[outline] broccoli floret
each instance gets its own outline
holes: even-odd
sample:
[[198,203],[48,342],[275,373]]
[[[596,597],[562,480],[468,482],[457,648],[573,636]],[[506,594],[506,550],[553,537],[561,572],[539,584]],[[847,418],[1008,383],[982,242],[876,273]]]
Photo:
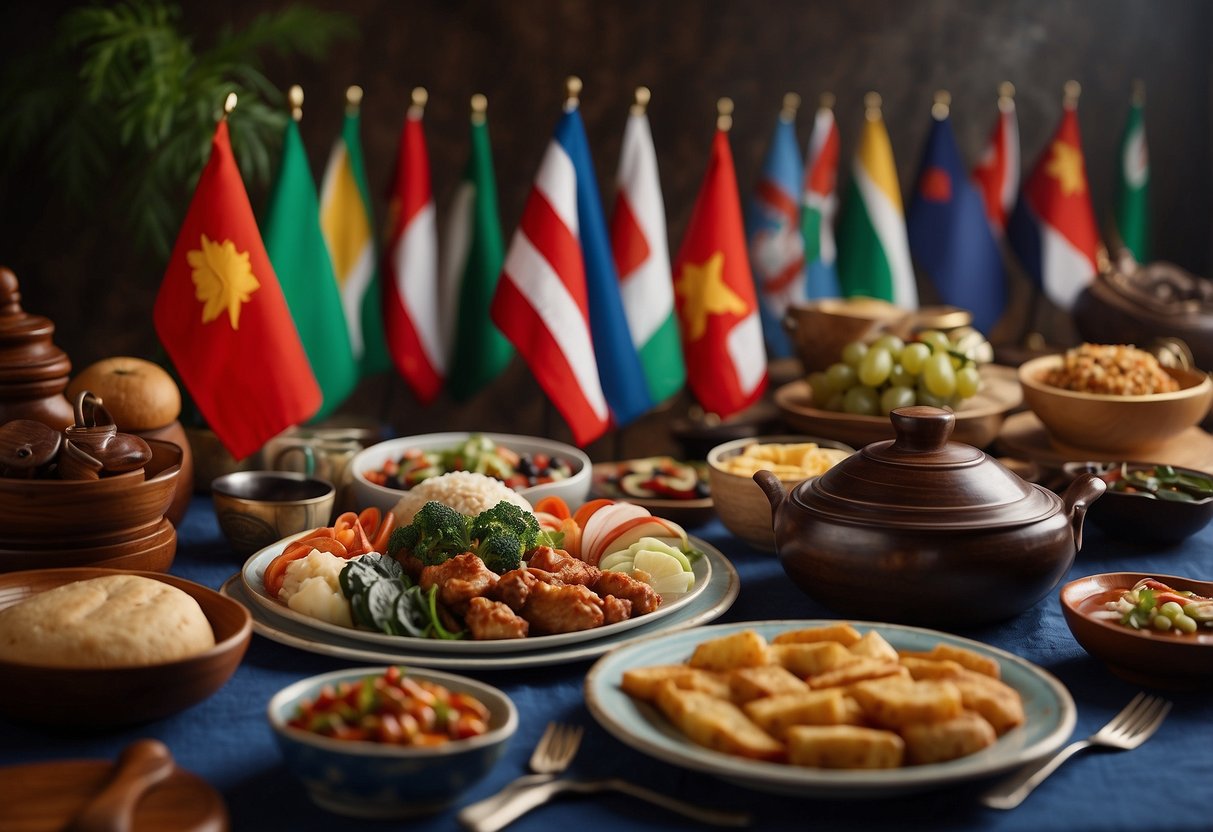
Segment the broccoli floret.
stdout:
[[538,545],[540,528],[535,515],[509,502],[503,501],[477,515],[471,522],[470,537],[483,545],[487,541],[497,536],[506,535],[515,538],[523,548],[523,553]]
[[471,550],[468,519],[445,504],[435,501],[429,501],[417,512],[410,524],[394,531],[389,540],[388,553],[394,556],[403,548],[426,565],[439,564],[456,555]]
[[476,553],[484,563],[486,567],[499,575],[518,568],[522,565],[522,557],[526,550],[518,538],[508,533],[503,533],[496,536],[490,537],[480,542],[476,548]]

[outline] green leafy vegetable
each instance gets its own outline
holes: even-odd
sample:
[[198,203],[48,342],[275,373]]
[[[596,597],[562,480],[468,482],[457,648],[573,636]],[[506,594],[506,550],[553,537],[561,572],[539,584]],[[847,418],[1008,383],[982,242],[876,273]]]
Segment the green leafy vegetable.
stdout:
[[372,553],[351,560],[340,572],[339,582],[342,592],[350,602],[353,619],[356,625],[388,634],[424,638],[460,639],[464,632],[448,630],[442,622],[436,598],[437,587],[432,587],[429,593],[424,593],[408,576],[398,562],[388,556]]

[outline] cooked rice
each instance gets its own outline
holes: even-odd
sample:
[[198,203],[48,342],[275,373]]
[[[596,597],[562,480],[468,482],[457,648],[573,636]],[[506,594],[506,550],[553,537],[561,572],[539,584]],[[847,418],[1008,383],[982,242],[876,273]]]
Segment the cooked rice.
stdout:
[[409,524],[418,510],[427,502],[432,500],[444,503],[465,516],[474,516],[502,501],[511,502],[528,511],[533,511],[532,506],[525,498],[496,479],[478,473],[465,471],[455,471],[425,480],[406,492],[392,509],[400,526]]

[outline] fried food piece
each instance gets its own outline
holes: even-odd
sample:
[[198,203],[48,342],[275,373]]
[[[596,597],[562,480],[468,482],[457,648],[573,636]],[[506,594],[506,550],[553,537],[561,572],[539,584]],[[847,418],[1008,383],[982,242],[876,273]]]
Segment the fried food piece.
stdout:
[[839,643],[826,642],[787,643],[772,643],[769,648],[773,661],[802,678],[813,676],[854,663],[860,658]]
[[621,682],[621,687],[626,694],[647,701],[655,701],[660,684],[668,680],[674,683],[676,687],[686,690],[702,691],[721,699],[729,699],[731,692],[728,678],[721,673],[681,665],[664,665],[630,669],[624,672]]
[[915,680],[954,678],[959,676],[964,669],[961,665],[954,661],[949,659],[936,660],[919,658],[914,656],[901,656],[901,662]]
[[730,702],[700,691],[680,689],[672,680],[665,680],[657,686],[656,704],[664,715],[695,743],[708,748],[756,760],[778,760],[784,756],[784,746],[751,721],[742,710]]
[[959,715],[944,721],[906,724],[899,730],[906,746],[906,763],[913,765],[941,762],[969,755],[994,744],[997,738],[994,729],[988,721],[974,711],[964,711]]
[[968,649],[945,644],[938,644],[929,651],[900,651],[899,655],[903,657],[912,657],[936,660],[953,660],[965,668],[991,677],[996,679],[1000,678],[1000,666],[995,659],[982,655]]
[[689,662],[690,666],[713,670],[729,670],[746,667],[756,667],[770,663],[769,646],[765,639],[754,630],[745,630],[701,643],[696,647]]
[[832,688],[828,690],[781,694],[747,702],[741,706],[747,716],[772,736],[786,740],[787,731],[794,725],[825,725],[858,724],[863,716],[857,704],[843,693],[841,688]]
[[853,655],[871,658],[886,661],[896,661],[900,658],[897,652],[879,632],[873,630],[864,634],[861,639],[847,648]]
[[484,595],[498,583],[499,579],[474,553],[466,552],[449,559],[441,564],[428,566],[422,570],[419,582],[422,590],[428,592],[432,586],[438,585],[438,601],[456,613],[463,614],[472,598]]
[[872,723],[881,727],[894,728],[913,723],[940,722],[958,717],[963,711],[961,692],[950,680],[932,680],[918,681],[902,676],[889,676],[882,678],[861,682],[851,687],[849,693],[860,705],[866,718]]
[[801,678],[779,665],[764,665],[735,669],[729,673],[729,679],[732,701],[739,704],[762,698],[781,694],[798,693],[805,693],[810,690],[808,686]]
[[603,603],[604,625],[616,623],[629,619],[632,614],[632,610],[633,606],[630,600],[611,595],[602,598]]
[[840,769],[875,769],[896,768],[901,765],[905,751],[905,744],[901,737],[890,731],[847,725],[815,726],[799,725],[789,728],[787,734],[788,759],[791,764],[809,767]]
[[661,596],[648,584],[637,580],[629,575],[618,572],[601,572],[599,579],[589,587],[600,596],[610,595],[632,602],[632,616],[646,615],[658,609],[661,603]]
[[897,662],[883,661],[862,657],[858,657],[855,661],[829,671],[809,677],[807,681],[813,690],[839,686],[848,686],[866,680],[897,675],[908,676],[908,672]]
[[845,647],[849,647],[859,641],[861,637],[858,631],[848,623],[843,622],[837,624],[793,630],[781,633],[772,640],[773,644],[807,643],[814,642],[837,642]]
[[480,596],[470,599],[465,616],[465,623],[471,633],[474,640],[493,640],[523,638],[528,635],[529,623],[514,613],[508,605]]
[[562,583],[584,585],[593,588],[600,578],[602,573],[597,567],[589,564],[562,551],[546,546],[535,548],[527,562],[529,568],[542,570],[551,574]]
[[964,707],[977,712],[991,724],[999,737],[1024,722],[1026,718],[1023,708],[1022,699],[1017,691],[1001,681],[986,675],[965,669],[959,676],[948,680],[959,689]]
[[529,622],[533,634],[555,634],[581,631],[602,626],[605,619],[602,599],[586,587],[578,585],[560,585],[537,582],[531,589],[519,614]]
[[520,612],[524,607],[532,589],[540,580],[537,574],[538,570],[531,570],[526,567],[505,572],[488,596],[506,604],[516,613]]

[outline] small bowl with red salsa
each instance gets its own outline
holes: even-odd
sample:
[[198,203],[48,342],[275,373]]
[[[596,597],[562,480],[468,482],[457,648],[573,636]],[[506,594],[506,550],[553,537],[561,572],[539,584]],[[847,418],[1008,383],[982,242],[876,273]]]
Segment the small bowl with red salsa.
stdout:
[[[1213,582],[1175,576],[1117,572],[1089,576],[1067,583],[1059,594],[1064,617],[1075,639],[1088,653],[1104,662],[1113,673],[1134,683],[1157,688],[1186,689],[1213,686],[1213,628],[1207,620],[1209,599],[1213,596]],[[1196,627],[1177,626],[1181,618],[1195,619]]]
[[1072,478],[1084,473],[1093,473],[1105,480],[1108,486],[1105,494],[1088,508],[1087,519],[1109,536],[1156,544],[1175,544],[1200,531],[1213,519],[1213,477],[1199,470],[1149,462],[1075,462],[1064,465],[1065,473]]
[[501,757],[519,722],[516,707],[503,691],[472,679],[436,671],[389,666],[345,669],[304,679],[279,691],[269,702],[267,715],[288,769],[303,783],[314,803],[336,814],[366,818],[398,818],[439,812],[485,775]]

